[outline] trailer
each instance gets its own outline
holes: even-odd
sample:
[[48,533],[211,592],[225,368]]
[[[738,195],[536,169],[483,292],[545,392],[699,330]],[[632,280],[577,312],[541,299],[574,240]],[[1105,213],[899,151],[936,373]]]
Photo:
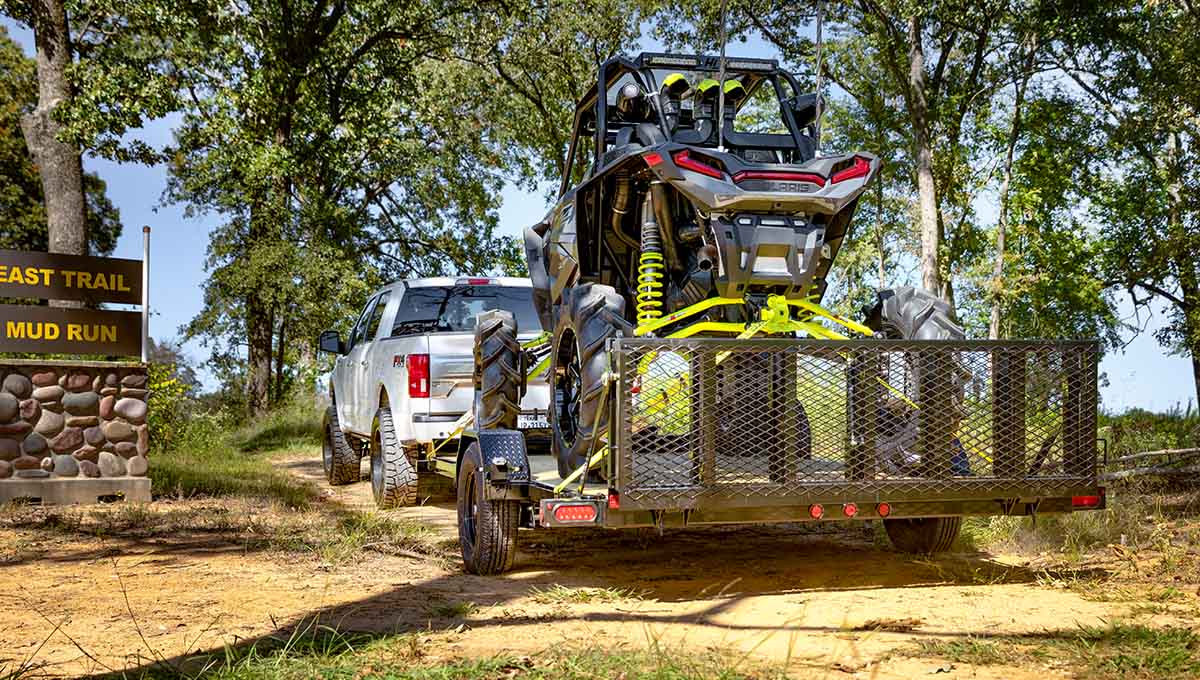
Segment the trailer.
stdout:
[[[552,431],[468,427],[455,449],[432,453],[425,468],[455,479],[462,556],[468,572],[493,575],[511,568],[520,529],[549,530],[562,527],[677,528],[716,524],[880,520],[897,549],[927,554],[949,549],[965,515],[1031,516],[1105,508],[1105,495],[1099,479],[1097,345],[1094,341],[951,341],[615,337],[608,341],[604,397],[608,427],[586,463],[564,477],[550,448]],[[525,373],[536,374],[540,367],[524,362]]]

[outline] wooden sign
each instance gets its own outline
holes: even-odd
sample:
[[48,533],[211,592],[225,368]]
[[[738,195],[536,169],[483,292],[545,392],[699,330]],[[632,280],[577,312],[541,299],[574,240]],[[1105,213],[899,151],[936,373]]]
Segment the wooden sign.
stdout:
[[70,353],[121,356],[138,356],[142,350],[142,312],[136,312],[58,308],[34,306],[0,305],[0,352]]
[[93,257],[28,251],[0,250],[0,297],[58,300],[79,300],[94,304],[105,302],[133,304],[142,304],[142,262],[137,260]]

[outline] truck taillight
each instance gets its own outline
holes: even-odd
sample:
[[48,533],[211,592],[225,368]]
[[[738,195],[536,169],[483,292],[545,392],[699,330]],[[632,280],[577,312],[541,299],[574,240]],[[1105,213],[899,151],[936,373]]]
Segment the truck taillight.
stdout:
[[430,383],[430,358],[428,354],[408,354],[406,360],[408,375],[408,394],[410,398],[428,398]]

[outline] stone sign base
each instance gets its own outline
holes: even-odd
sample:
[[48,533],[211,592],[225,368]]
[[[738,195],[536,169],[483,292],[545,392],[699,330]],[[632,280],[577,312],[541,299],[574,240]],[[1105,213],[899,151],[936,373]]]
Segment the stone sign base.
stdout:
[[0,480],[0,503],[20,500],[50,505],[89,504],[113,500],[121,500],[135,502],[149,502],[151,498],[151,481],[147,478],[47,478],[11,479]]
[[[147,419],[148,379],[146,365],[134,362],[100,362],[0,359],[0,500],[23,497],[58,503],[52,498],[70,498],[62,502],[95,502],[98,497],[119,494],[131,499],[139,494],[149,500],[148,464],[149,438]],[[82,482],[63,485],[58,482]]]

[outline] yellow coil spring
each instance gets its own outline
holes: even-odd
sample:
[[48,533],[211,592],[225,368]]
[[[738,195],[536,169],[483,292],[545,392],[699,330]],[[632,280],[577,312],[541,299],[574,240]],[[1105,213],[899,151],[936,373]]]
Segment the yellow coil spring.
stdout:
[[644,324],[662,316],[662,285],[664,255],[658,252],[649,251],[640,253],[637,282],[637,320],[639,324]]

